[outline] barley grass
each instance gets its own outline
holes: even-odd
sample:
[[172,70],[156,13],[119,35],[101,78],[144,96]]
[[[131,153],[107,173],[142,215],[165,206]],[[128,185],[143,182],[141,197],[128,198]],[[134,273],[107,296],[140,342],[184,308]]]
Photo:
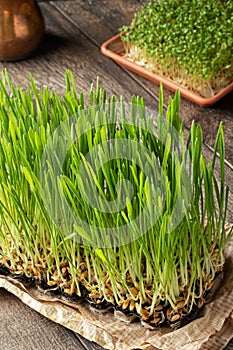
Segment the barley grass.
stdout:
[[[167,320],[172,323],[185,317],[194,309],[203,305],[206,294],[211,287],[216,276],[224,266],[224,250],[230,237],[225,230],[228,194],[229,190],[224,183],[224,159],[225,155],[223,129],[221,123],[216,139],[212,160],[207,163],[202,152],[202,131],[199,125],[192,124],[187,142],[184,137],[184,126],[179,117],[180,96],[178,91],[173,101],[170,97],[165,119],[176,131],[181,141],[180,158],[170,152],[175,141],[163,118],[163,99],[161,86],[159,111],[157,118],[159,139],[150,130],[154,120],[145,118],[144,100],[133,95],[129,112],[121,99],[120,107],[124,122],[118,123],[115,97],[108,98],[105,91],[97,84],[95,90],[91,85],[89,101],[85,102],[82,93],[78,96],[71,72],[66,72],[66,90],[62,98],[47,89],[37,90],[32,76],[30,86],[24,91],[14,86],[5,70],[0,83],[0,226],[0,261],[14,275],[24,275],[50,287],[57,288],[67,295],[85,298],[99,306],[109,303],[126,312],[139,314],[143,322],[155,326]],[[141,144],[151,151],[146,163],[146,167],[160,166],[164,175],[164,203],[160,192],[145,174],[146,170],[145,163],[141,169],[134,161],[119,158],[108,162],[97,174],[84,157],[92,149],[110,139],[116,140],[121,138]],[[45,147],[57,128],[76,114],[85,115],[94,117],[96,126],[83,135],[79,134],[79,116],[75,124],[77,138],[70,149],[62,166],[63,176],[56,178],[49,156],[46,163],[48,176],[42,192],[40,177],[41,161]],[[89,226],[100,228],[109,227],[118,228],[132,222],[131,236],[136,237],[125,244],[104,245],[96,230],[87,232],[80,226],[70,228],[71,217],[63,203],[60,193],[64,195],[73,213]],[[108,206],[118,195],[117,191],[127,191],[127,182],[124,189],[116,186],[119,179],[128,179],[133,187],[133,198],[126,198],[126,205],[118,212],[101,211],[91,207],[83,198],[81,190],[87,180],[94,194],[97,188],[100,196]],[[185,160],[190,157],[191,188],[183,188],[181,199],[179,195]],[[175,226],[170,226],[175,205],[178,200],[186,209],[182,218]],[[147,217],[153,222],[147,232],[143,221],[133,226],[134,220],[142,211],[148,203]],[[44,202],[44,192],[53,199],[53,213],[63,221],[59,224],[53,221]],[[97,121],[101,112],[116,122],[100,126]],[[65,152],[64,144],[54,137],[59,155]],[[86,170],[86,181],[77,174],[81,162]],[[214,174],[218,157],[220,166],[220,183]],[[128,122],[135,120],[139,110],[141,124],[133,126]],[[53,184],[59,184],[60,194],[53,193]],[[99,151],[96,160],[103,155]],[[153,220],[158,211],[157,219]]]

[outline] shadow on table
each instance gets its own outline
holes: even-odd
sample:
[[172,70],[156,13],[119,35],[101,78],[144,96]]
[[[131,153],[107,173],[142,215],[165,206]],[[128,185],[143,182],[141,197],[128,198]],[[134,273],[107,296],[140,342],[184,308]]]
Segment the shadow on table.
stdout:
[[39,58],[50,53],[54,51],[57,51],[69,45],[68,41],[64,38],[50,33],[45,33],[45,34],[40,44],[36,50],[34,52],[31,57],[35,57]]

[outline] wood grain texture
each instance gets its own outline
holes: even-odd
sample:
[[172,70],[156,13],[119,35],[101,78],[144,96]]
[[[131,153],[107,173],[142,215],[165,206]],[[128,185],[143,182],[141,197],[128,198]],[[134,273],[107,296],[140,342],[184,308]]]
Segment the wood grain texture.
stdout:
[[[122,0],[113,1],[109,7],[108,0],[104,0],[100,2],[81,0],[74,1],[76,2],[62,1],[51,2],[51,5],[57,9],[62,15],[71,20],[76,29],[81,31],[85,37],[92,41],[94,46],[99,47],[102,42],[116,33],[121,26],[125,23],[129,23],[132,18],[135,11],[140,8],[140,4],[134,0],[127,1],[127,4]],[[231,190],[233,187],[233,151],[232,147],[233,141],[233,109],[230,108],[232,94],[230,94],[212,108],[204,108],[196,105],[184,99],[181,100],[181,117],[185,120],[185,127],[189,128],[193,119],[202,126],[204,142],[209,146],[213,147],[220,120],[223,121],[224,127],[226,147],[226,158],[232,167],[226,166],[227,182]],[[140,95],[142,90],[148,93],[143,95],[149,107],[157,105],[158,87],[157,85],[143,78],[121,69],[121,77],[129,76],[134,84],[130,84],[125,92],[135,93]],[[109,65],[111,65],[111,79],[116,79],[119,73],[117,64],[109,59]],[[233,200],[231,195],[228,216],[228,221],[233,221]],[[211,153],[208,147],[204,148],[207,159],[211,159],[212,152]],[[165,89],[165,105],[167,104],[168,96],[173,94],[169,91]],[[97,52],[98,57],[102,55]],[[103,60],[106,57],[102,56]]]
[[[70,22],[64,17],[54,8],[45,2],[40,4],[43,13],[46,21],[46,34],[42,43],[34,55],[23,61],[11,62],[0,62],[0,69],[7,68],[8,71],[15,84],[19,85],[23,88],[27,87],[29,80],[29,73],[33,74],[37,86],[43,88],[46,86],[62,94],[65,87],[64,73],[66,69],[71,69],[74,73],[75,81],[78,82],[78,92],[84,91],[87,99],[89,95],[90,84],[96,80],[98,74],[102,86],[107,89],[109,94],[114,94],[119,97],[122,93],[126,99],[130,100],[133,91],[138,93],[146,99],[155,107],[154,102],[150,95],[141,88],[139,89],[137,83],[133,82],[128,74],[122,71],[121,68],[114,66],[107,58],[103,58],[99,53],[99,49]],[[13,350],[61,350],[72,349],[87,350],[98,350],[102,348],[96,344],[74,334],[66,329],[51,322],[24,305],[11,295],[1,290],[0,297],[1,312],[0,315],[0,346],[1,350],[8,350],[9,348]],[[115,73],[113,78],[113,68]],[[9,318],[5,316],[9,314]]]
[[[7,68],[14,82],[24,88],[28,85],[30,71],[34,75],[37,86],[42,88],[46,86],[57,91],[62,94],[65,87],[64,71],[68,69],[72,70],[78,86],[78,91],[84,91],[88,99],[90,84],[96,80],[96,76],[100,76],[100,83],[109,93],[117,96],[124,95],[126,101],[130,100],[131,95],[135,93],[145,98],[146,103],[150,108],[157,109],[158,86],[151,82],[119,67],[109,59],[101,55],[99,49],[101,43],[117,32],[119,27],[130,22],[134,12],[140,8],[140,1],[134,0],[118,0],[114,1],[104,0],[58,0],[54,1],[42,0],[40,5],[46,21],[46,34],[43,41],[35,54],[26,60],[10,63],[0,62],[0,69]],[[33,311],[26,307],[15,298],[4,291],[0,291],[0,302],[1,306],[0,321],[0,350],[34,350],[39,349],[46,350],[61,349],[99,350],[103,348],[71,332],[60,326],[55,325]],[[188,129],[193,119],[202,125],[205,143],[209,146],[213,145],[219,122],[223,120],[226,138],[227,159],[231,163],[226,168],[226,180],[229,187],[233,189],[233,147],[233,110],[232,106],[233,93],[231,93],[214,106],[210,108],[202,108],[182,98],[181,107],[181,115]],[[228,219],[233,222],[233,196],[231,192]],[[211,159],[212,153],[208,146],[203,146],[204,152],[207,159]],[[165,103],[171,93],[165,89]],[[233,350],[233,341],[226,349]],[[21,334],[22,328],[26,333]]]
[[225,348],[224,350],[233,350],[233,340],[231,340]]
[[91,83],[95,82],[98,75],[99,77],[101,86],[105,88],[109,94],[113,94],[117,96],[124,95],[126,101],[131,99],[132,93],[137,93],[144,97],[149,103],[155,107],[154,101],[150,95],[141,88],[125,73],[117,66],[113,65],[111,61],[101,55],[97,47],[71,23],[49,4],[41,2],[40,6],[45,17],[46,25],[46,33],[42,43],[34,55],[23,61],[11,62],[4,62],[0,63],[0,69],[6,68],[15,83],[23,88],[27,86],[29,79],[29,71],[34,75],[37,86],[42,88],[46,86],[57,91],[62,95],[65,85],[64,73],[67,68],[73,71],[75,80],[77,84],[79,92],[83,91],[87,99]]
[[[126,6],[125,2],[119,1],[111,2],[111,6],[108,5],[107,1],[95,2],[80,0],[72,4],[68,2],[58,1],[54,5],[66,16],[71,19],[73,24],[78,28],[99,48],[101,43],[106,40],[117,32],[119,27],[130,22],[134,12],[139,8],[138,4],[134,1],[128,1]],[[215,137],[219,123],[222,120],[224,124],[224,128],[226,140],[226,149],[227,158],[233,165],[233,154],[231,145],[233,144],[232,134],[233,128],[233,110],[232,106],[233,96],[233,92],[216,105],[208,109],[197,106],[190,102],[182,99],[182,105],[181,116],[185,121],[185,125],[189,128],[193,119],[197,122],[201,124],[204,132],[204,139],[207,144],[213,146]],[[135,81],[156,100],[158,93],[158,87],[149,81],[130,72],[127,74]],[[231,169],[227,169],[227,178],[228,184],[232,189],[232,173]],[[231,209],[228,215],[228,220],[233,221],[233,212]],[[206,157],[211,159],[211,152],[206,149]],[[79,337],[88,348],[89,342]],[[166,101],[171,93],[165,90]],[[233,208],[232,195],[230,198],[230,208]],[[233,342],[232,341],[226,349],[231,350]],[[113,78],[116,74],[115,69],[113,69]],[[116,64],[112,62],[113,67]]]
[[[0,346],[1,350],[67,350],[65,349],[74,350],[86,350],[87,348],[78,339],[73,332],[49,320],[27,306],[14,296],[0,287]],[[90,350],[99,349],[94,347],[93,348],[89,347]]]
[[[110,6],[108,0],[98,1],[78,0],[74,2],[60,1],[51,2],[61,13],[71,19],[74,25],[78,28],[94,42],[98,47],[106,40],[116,34],[121,26],[125,24],[129,24],[133,16],[134,12],[140,9],[140,2],[133,0],[127,0],[127,2],[120,0],[112,1]],[[204,141],[208,144],[213,147],[215,138],[220,121],[222,121],[224,126],[226,149],[226,159],[233,164],[233,150],[232,146],[233,140],[233,91],[213,106],[208,108],[204,108],[196,105],[182,98],[181,118],[185,120],[185,126],[189,128],[193,119],[202,126]],[[129,72],[127,73],[155,98],[158,96],[158,86],[154,83],[133,73]],[[165,88],[165,100],[167,101],[169,95],[174,95]],[[113,71],[113,78],[115,74]]]
[[[112,2],[110,7],[108,0],[104,0],[100,2],[82,0],[78,0],[74,2],[64,1],[51,1],[51,5],[57,9],[62,15],[71,20],[74,26],[79,30],[99,48],[101,43],[113,35],[117,33],[119,28],[125,24],[129,24],[133,16],[134,12],[141,8],[138,1],[132,0],[125,1],[119,0]],[[207,159],[211,159],[212,153],[209,149],[213,148],[219,124],[222,120],[224,128],[226,151],[226,158],[230,166],[226,166],[226,172],[227,184],[231,190],[233,187],[233,92],[220,101],[213,107],[205,108],[198,106],[182,98],[180,115],[184,120],[186,128],[189,129],[193,120],[202,126],[204,143],[208,146],[203,148]],[[136,83],[133,86],[129,85],[127,90],[140,95],[141,88],[148,94],[143,96],[148,106],[156,106],[159,89],[157,85],[137,75],[123,69],[122,72],[131,77],[131,81]],[[228,217],[228,221],[233,221],[233,200],[231,194]],[[118,72],[114,67],[118,68],[117,64],[109,59],[112,69],[112,79],[115,79]],[[175,95],[166,89],[164,90],[165,98],[165,105],[167,104],[169,95],[173,96]]]

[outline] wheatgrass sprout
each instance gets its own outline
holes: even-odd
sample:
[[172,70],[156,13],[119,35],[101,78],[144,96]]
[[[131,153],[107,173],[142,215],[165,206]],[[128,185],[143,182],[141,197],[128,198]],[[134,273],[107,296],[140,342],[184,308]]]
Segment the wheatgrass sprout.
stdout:
[[[163,116],[163,99],[161,86],[158,115],[147,115],[144,102],[141,98],[134,96],[129,107],[121,100],[117,106],[115,97],[108,98],[105,91],[99,87],[98,80],[95,90],[91,85],[89,101],[85,102],[83,93],[78,95],[71,72],[66,72],[66,90],[62,98],[55,92],[37,89],[32,77],[30,86],[24,91],[14,86],[5,70],[0,85],[0,262],[13,276],[17,275],[32,279],[45,288],[56,288],[66,296],[84,298],[98,307],[113,306],[128,314],[137,314],[148,327],[154,327],[165,322],[173,324],[204,304],[206,295],[213,285],[216,275],[222,271],[224,262],[224,250],[231,235],[225,231],[228,194],[224,181],[224,140],[222,124],[220,124],[211,162],[207,163],[202,152],[202,131],[200,126],[192,124],[187,143],[184,136],[184,126],[179,117],[180,95],[176,93],[174,100],[170,99],[165,119]],[[220,181],[214,176],[218,156],[220,167]],[[153,124],[157,125],[156,134],[153,130]]]
[[149,70],[175,81],[185,87],[205,97],[211,97],[227,85],[233,80],[233,64],[232,60],[233,38],[233,2],[230,0],[225,1],[219,0],[185,0],[179,1],[167,0],[151,1],[143,5],[141,10],[136,13],[130,25],[120,28],[121,38],[124,43],[126,52],[126,57],[144,66]]

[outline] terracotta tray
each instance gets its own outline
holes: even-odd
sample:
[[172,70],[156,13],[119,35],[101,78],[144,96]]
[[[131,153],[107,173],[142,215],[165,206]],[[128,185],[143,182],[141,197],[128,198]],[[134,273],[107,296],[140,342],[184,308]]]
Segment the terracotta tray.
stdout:
[[164,77],[158,75],[149,71],[141,66],[123,57],[125,53],[123,44],[120,38],[119,34],[104,42],[101,46],[101,50],[102,54],[111,58],[115,61],[120,65],[149,79],[159,84],[160,82],[168,89],[172,91],[179,89],[182,96],[191,101],[202,106],[206,107],[212,105],[233,90],[233,82],[228,85],[215,95],[212,97],[206,98],[199,95],[190,91],[182,86]]

